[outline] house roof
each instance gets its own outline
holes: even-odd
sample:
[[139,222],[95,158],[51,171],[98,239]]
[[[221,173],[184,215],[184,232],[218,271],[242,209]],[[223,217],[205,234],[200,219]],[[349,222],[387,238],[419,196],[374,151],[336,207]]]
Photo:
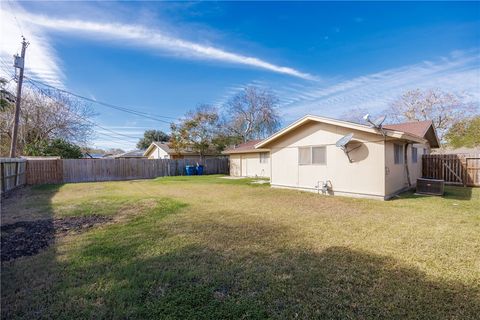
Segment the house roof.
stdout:
[[[264,140],[255,145],[256,148],[265,148],[272,142],[289,132],[309,122],[317,122],[329,124],[360,131],[374,134],[383,135],[382,131],[376,129],[369,126],[347,121],[339,120],[330,118],[311,115],[306,115],[293,123]],[[428,140],[414,134],[393,129],[384,130],[386,136],[390,138],[406,140],[418,143],[424,143]]]
[[167,143],[163,142],[155,141],[150,144],[150,145],[145,151],[143,154],[144,156],[148,156],[153,150],[155,147],[159,148],[163,150],[168,154],[172,154],[172,150]]
[[382,126],[386,129],[400,131],[404,132],[409,133],[428,140],[431,147],[434,148],[438,148],[440,144],[435,130],[433,125],[433,121],[429,120],[424,121],[417,121],[386,125]]
[[[148,157],[155,148],[159,148],[165,151],[167,154],[172,155],[198,155],[198,152],[191,150],[187,150],[183,149],[179,151],[181,152],[177,152],[172,148],[170,147],[169,143],[156,141],[151,143],[149,147],[147,148],[143,154],[143,155]],[[212,151],[213,152],[208,152],[207,156],[208,155],[216,153]]]
[[250,141],[236,145],[227,149],[222,153],[227,154],[247,153],[254,152],[263,152],[270,151],[267,149],[261,149],[255,148],[255,145],[262,141],[263,140],[250,140]]
[[144,151],[142,150],[134,150],[132,151],[116,155],[113,156],[113,158],[144,158]]

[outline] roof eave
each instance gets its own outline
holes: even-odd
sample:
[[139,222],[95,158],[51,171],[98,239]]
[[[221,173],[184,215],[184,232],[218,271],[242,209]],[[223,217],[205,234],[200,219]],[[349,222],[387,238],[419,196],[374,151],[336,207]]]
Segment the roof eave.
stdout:
[[[325,118],[317,116],[310,115],[306,115],[283,129],[260,142],[255,145],[256,149],[267,146],[271,142],[280,137],[286,133],[298,127],[308,121],[314,121],[342,127],[369,133],[376,134],[382,134],[382,132],[367,126],[359,124],[338,120]],[[390,130],[384,130],[387,136],[395,138],[411,140],[420,143],[424,143],[426,140],[405,133],[400,131]]]
[[272,141],[281,136],[285,133],[295,128],[305,122],[310,118],[310,114],[305,116],[297,120],[288,126],[277,132],[268,137],[262,141],[254,145],[254,148],[257,149],[263,147]]
[[428,140],[423,138],[402,132],[398,131],[391,131],[387,132],[386,136],[397,139],[410,141],[422,144],[424,144],[428,143]]
[[432,148],[439,148],[440,146],[440,138],[439,140],[437,132],[433,124],[433,120],[430,126],[425,133],[426,134],[430,128],[431,127],[434,133],[435,137],[435,145],[431,145]]
[[147,148],[143,154],[143,156],[148,157],[149,153],[150,155],[151,150],[155,145],[156,147],[156,145],[153,141],[148,148]]
[[253,149],[235,150],[226,150],[221,153],[224,154],[235,154],[250,153],[267,152],[271,151],[269,149],[261,148],[251,148]]

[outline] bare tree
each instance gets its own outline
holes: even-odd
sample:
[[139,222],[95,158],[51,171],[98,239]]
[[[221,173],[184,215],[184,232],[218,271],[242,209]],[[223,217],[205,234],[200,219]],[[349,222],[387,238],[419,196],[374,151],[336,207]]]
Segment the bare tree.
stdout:
[[361,124],[365,124],[365,120],[363,118],[365,115],[370,113],[370,114],[374,119],[377,115],[371,115],[371,113],[368,109],[364,108],[353,108],[348,110],[341,114],[339,118],[342,120],[347,121],[353,122]]
[[228,128],[232,135],[238,136],[245,142],[249,140],[263,138],[278,130],[280,123],[280,117],[277,110],[278,99],[271,93],[265,90],[254,87],[248,87],[227,102],[226,107]]
[[437,89],[432,89],[426,90],[415,89],[406,92],[393,102],[390,107],[386,110],[389,118],[398,121],[396,122],[415,121],[432,120],[437,130],[441,142],[445,134],[451,126],[461,120],[470,116],[476,111],[476,107],[472,104],[462,101],[462,98],[452,93],[448,93]]
[[[18,147],[18,154],[22,154],[25,147],[35,145],[41,142],[58,138],[77,144],[85,144],[91,135],[92,131],[92,123],[89,119],[93,114],[89,106],[76,99],[70,97],[56,91],[38,90],[30,88],[26,88],[22,94],[22,105],[19,124]],[[4,155],[8,153],[11,137],[11,133],[14,114],[13,108],[6,108],[0,112],[0,154]]]

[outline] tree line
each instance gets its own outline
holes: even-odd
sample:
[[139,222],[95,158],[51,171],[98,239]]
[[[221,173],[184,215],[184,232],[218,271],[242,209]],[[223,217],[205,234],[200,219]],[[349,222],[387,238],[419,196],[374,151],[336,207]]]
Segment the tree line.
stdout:
[[278,130],[281,122],[277,97],[267,90],[254,87],[247,87],[232,98],[220,109],[214,106],[203,104],[192,110],[187,112],[179,122],[170,124],[170,135],[158,130],[148,130],[136,146],[140,149],[145,149],[154,141],[169,142],[171,148],[178,152],[188,147],[199,153],[201,157],[207,154],[219,154],[229,146],[255,139],[262,139]]
[[[386,123],[394,123],[432,120],[442,147],[455,148],[465,147],[469,148],[480,147],[480,116],[478,113],[478,103],[472,102],[459,95],[443,91],[439,89],[428,89],[424,90],[414,89],[405,92],[393,100],[386,109],[372,116],[387,115]],[[364,123],[363,116],[369,112],[364,108],[352,108],[342,114],[341,119],[349,121]]]
[[[145,149],[154,141],[168,142],[173,150],[179,151],[188,147],[203,155],[213,153],[219,154],[227,147],[255,139],[262,139],[277,131],[282,125],[278,98],[268,90],[256,87],[247,87],[225,103],[221,108],[203,104],[189,111],[178,121],[171,124],[169,133],[154,129],[145,131],[144,137],[137,142],[137,149]],[[94,124],[91,120],[95,115],[91,106],[84,101],[54,90],[41,90],[31,87],[26,87],[22,96],[19,137],[17,154],[36,156],[56,155],[65,158],[80,158],[84,152],[110,152],[86,147],[94,132]],[[443,146],[454,147],[480,147],[480,118],[476,105],[465,101],[461,96],[437,90],[426,90],[414,89],[406,92],[390,103],[387,109],[381,113],[387,115],[387,121],[394,122],[433,120]],[[6,156],[9,152],[14,109],[14,104],[5,87],[6,81],[0,79],[0,156]],[[353,108],[340,117],[345,120],[364,123],[363,116],[369,111],[361,108]],[[124,150],[111,150],[113,154]]]

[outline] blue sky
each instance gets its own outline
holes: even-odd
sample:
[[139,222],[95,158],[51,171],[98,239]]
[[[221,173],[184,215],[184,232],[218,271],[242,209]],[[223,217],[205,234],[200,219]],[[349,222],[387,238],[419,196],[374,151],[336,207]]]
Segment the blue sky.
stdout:
[[[351,108],[360,107],[376,112],[382,110],[403,91],[415,88],[439,88],[457,93],[476,103],[480,102],[480,2],[424,2],[420,3],[340,2],[263,2],[23,2],[1,1],[1,39],[0,56],[2,73],[11,72],[11,55],[18,51],[20,34],[25,34],[31,44],[27,51],[27,76],[102,101],[156,115],[177,118],[201,103],[222,106],[229,98],[247,85],[254,85],[271,89],[280,99],[280,111],[286,124],[307,113],[337,117]],[[145,129],[168,129],[168,124],[124,113],[98,105],[93,106],[98,115],[93,119],[103,127],[133,137],[140,137]],[[113,140],[102,128],[96,128],[97,134],[91,143],[99,147],[120,147],[127,150],[134,147],[136,139],[119,136]]]

